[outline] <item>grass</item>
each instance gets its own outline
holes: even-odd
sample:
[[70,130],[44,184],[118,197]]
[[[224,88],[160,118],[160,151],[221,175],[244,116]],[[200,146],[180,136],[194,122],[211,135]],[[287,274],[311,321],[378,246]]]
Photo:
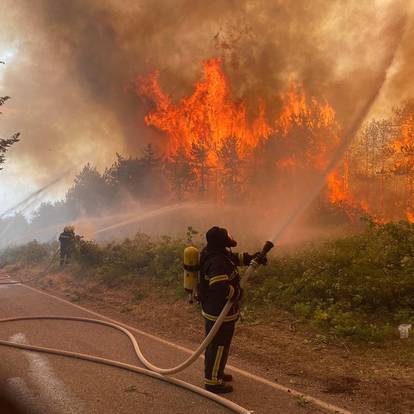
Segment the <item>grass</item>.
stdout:
[[[316,328],[321,342],[325,343],[332,337],[348,337],[354,340],[370,342],[382,342],[396,337],[398,323],[414,323],[414,225],[407,222],[379,225],[368,222],[364,231],[359,234],[345,237],[294,252],[273,257],[269,264],[258,271],[245,294],[243,315],[246,321],[253,322],[259,318],[266,320],[266,315],[271,311],[281,309],[290,313],[293,318],[308,322]],[[152,281],[162,295],[185,298],[181,285],[182,273],[182,252],[196,230],[187,233],[187,239],[179,239],[165,236],[155,240],[139,232],[134,238],[102,246],[92,241],[81,241],[75,255],[78,277],[97,277],[107,286],[115,288],[126,282],[138,282],[143,279]],[[5,249],[0,255],[1,263],[6,264],[47,262],[56,248],[56,244],[40,244],[34,241],[26,245]],[[142,300],[145,293],[137,288],[131,287],[131,302],[136,304]]]

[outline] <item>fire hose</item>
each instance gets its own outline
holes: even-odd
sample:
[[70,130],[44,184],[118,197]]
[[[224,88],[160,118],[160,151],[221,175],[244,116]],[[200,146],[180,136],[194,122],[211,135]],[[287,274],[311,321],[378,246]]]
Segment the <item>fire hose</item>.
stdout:
[[[1,319],[0,323],[13,322],[25,320],[64,320],[75,321],[108,326],[118,330],[126,335],[129,339],[139,360],[147,369],[145,369],[129,364],[89,355],[50,348],[35,346],[2,340],[0,340],[0,345],[10,347],[26,350],[48,353],[90,361],[112,366],[146,375],[171,383],[189,390],[212,400],[231,410],[236,413],[245,414],[252,412],[228,400],[201,388],[169,376],[184,370],[197,360],[213,339],[223,322],[233,304],[232,300],[228,300],[220,314],[212,329],[199,346],[187,359],[177,366],[170,368],[161,368],[156,366],[146,359],[142,352],[138,343],[132,333],[125,328],[117,324],[110,322],[96,319],[76,317],[50,316],[29,316]],[[259,266],[261,261],[273,247],[273,243],[268,241],[260,254],[256,259],[252,260],[242,277],[240,283],[243,289],[251,276]],[[2,284],[17,284],[21,282],[10,281]],[[1,280],[9,279],[10,275],[0,279]]]
[[[50,268],[56,259],[60,249],[58,248],[54,253],[47,265],[44,269],[33,277],[29,279],[22,281],[11,281],[0,283],[1,286],[2,285],[12,285],[26,283],[36,280],[46,274],[46,273]],[[3,280],[7,280],[10,279],[10,275],[6,275],[2,277],[0,277],[0,282]]]

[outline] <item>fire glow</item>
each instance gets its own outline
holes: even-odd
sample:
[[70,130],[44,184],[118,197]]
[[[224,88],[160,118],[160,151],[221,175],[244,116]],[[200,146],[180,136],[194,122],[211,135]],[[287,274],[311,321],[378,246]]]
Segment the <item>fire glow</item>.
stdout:
[[[308,100],[301,86],[292,82],[285,93],[278,97],[283,106],[275,118],[268,120],[266,104],[259,97],[255,117],[249,121],[245,102],[241,100],[236,101],[231,98],[231,90],[229,82],[222,69],[222,62],[218,59],[211,59],[204,62],[204,78],[196,84],[193,93],[174,104],[169,96],[161,89],[159,82],[159,73],[155,72],[147,77],[138,79],[137,90],[139,94],[148,97],[156,106],[145,118],[146,124],[154,127],[166,134],[168,155],[173,156],[182,150],[188,157],[194,147],[203,148],[206,152],[207,166],[220,169],[218,154],[231,139],[236,142],[238,156],[243,160],[247,160],[258,146],[271,138],[282,141],[285,148],[291,147],[293,151],[275,160],[275,168],[290,170],[308,168],[322,170],[328,162],[328,157],[339,141],[339,129],[333,108],[326,102],[321,103],[314,97]],[[292,131],[295,127],[307,130],[306,142],[302,141],[295,143]]]
[[[194,167],[194,175],[201,183],[207,197],[218,200],[228,200],[224,183],[220,179],[229,168],[229,164],[235,163],[234,172],[239,177],[233,178],[233,188],[238,187],[238,193],[247,192],[249,169],[263,168],[263,153],[270,154],[271,173],[277,178],[273,181],[285,186],[291,177],[305,177],[309,174],[320,172],[325,169],[341,139],[341,129],[332,106],[325,100],[307,96],[301,84],[290,82],[281,94],[274,93],[274,104],[258,96],[254,109],[245,100],[233,98],[230,82],[223,71],[223,62],[219,59],[211,59],[204,62],[203,78],[195,84],[192,93],[176,102],[160,87],[158,71],[138,79],[135,92],[151,101],[152,108],[145,117],[145,122],[165,134],[165,155],[170,160],[179,157],[190,160],[197,152],[198,162],[187,162]],[[344,211],[352,219],[368,211],[380,221],[384,219],[375,211],[371,211],[366,196],[351,192],[349,163],[346,159],[328,177],[325,198],[328,203]],[[413,119],[402,125],[400,137],[392,144],[393,151],[405,152],[401,149],[411,148]],[[406,154],[414,151],[406,150],[398,168],[414,168],[414,156],[408,159]],[[414,191],[414,182],[410,181],[407,185]],[[412,219],[411,210],[407,209],[407,218]],[[265,167],[269,170],[269,159]]]

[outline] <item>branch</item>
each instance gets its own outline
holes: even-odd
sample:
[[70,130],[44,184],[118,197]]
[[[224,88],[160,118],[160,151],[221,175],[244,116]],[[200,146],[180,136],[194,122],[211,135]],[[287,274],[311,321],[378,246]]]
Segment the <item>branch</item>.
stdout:
[[4,104],[6,101],[10,99],[10,96],[2,96],[4,97],[0,97],[0,106]]
[[[6,139],[0,139],[0,164],[4,163],[5,159],[4,154],[12,145],[19,141],[19,139],[20,133],[14,133],[10,138]],[[2,169],[0,166],[0,170]]]

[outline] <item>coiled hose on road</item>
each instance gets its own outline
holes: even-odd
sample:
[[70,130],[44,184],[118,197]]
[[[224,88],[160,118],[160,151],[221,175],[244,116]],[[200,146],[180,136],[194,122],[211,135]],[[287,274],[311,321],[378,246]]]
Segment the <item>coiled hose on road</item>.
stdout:
[[[108,326],[118,330],[125,334],[130,340],[133,346],[135,352],[139,360],[147,369],[140,368],[136,366],[116,361],[84,354],[50,348],[41,347],[23,344],[4,340],[0,340],[0,345],[27,350],[47,353],[80,359],[99,363],[120,368],[150,376],[173,384],[182,387],[214,401],[236,413],[245,414],[252,412],[220,396],[188,383],[168,376],[184,370],[197,360],[212,340],[221,326],[233,303],[229,300],[226,304],[210,332],[199,346],[187,359],[177,366],[170,368],[161,368],[154,365],[146,359],[141,350],[138,343],[132,333],[124,327],[114,323],[96,319],[75,317],[51,316],[29,316],[1,319],[0,323],[13,322],[25,320],[66,320],[90,323]],[[241,279],[241,287],[245,286],[249,278],[254,272],[259,265],[256,261],[252,261]],[[12,285],[20,284],[20,282],[14,281],[8,281],[1,284]],[[9,275],[0,278],[0,281],[10,279]]]

